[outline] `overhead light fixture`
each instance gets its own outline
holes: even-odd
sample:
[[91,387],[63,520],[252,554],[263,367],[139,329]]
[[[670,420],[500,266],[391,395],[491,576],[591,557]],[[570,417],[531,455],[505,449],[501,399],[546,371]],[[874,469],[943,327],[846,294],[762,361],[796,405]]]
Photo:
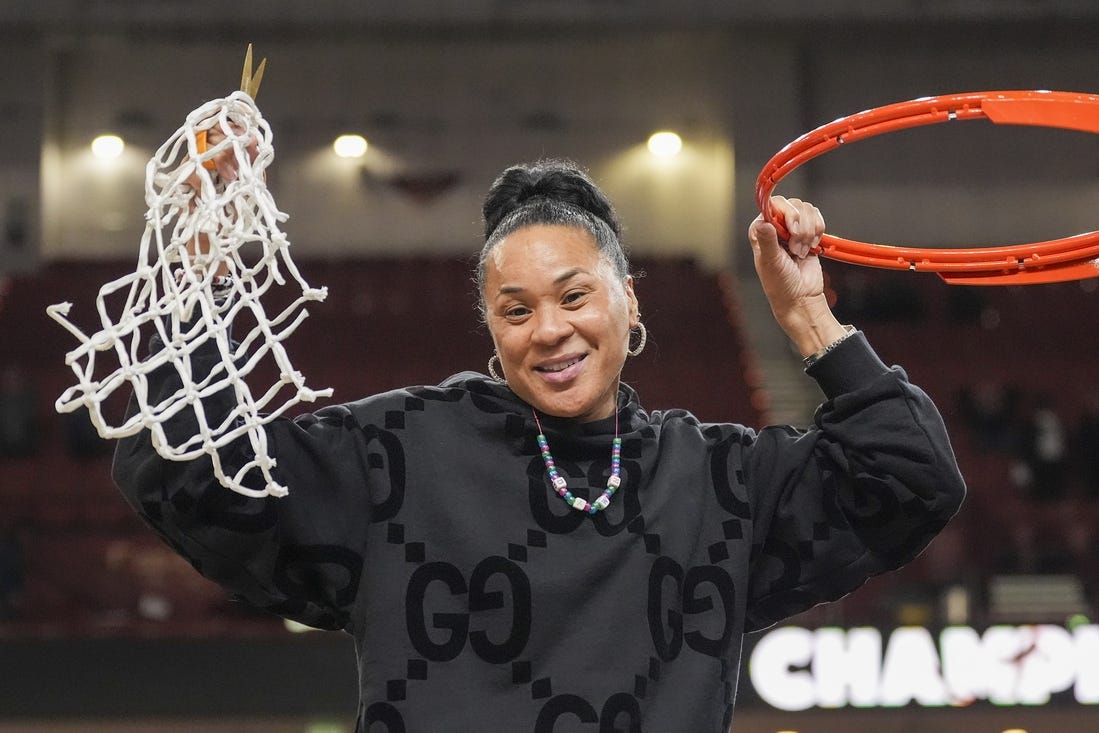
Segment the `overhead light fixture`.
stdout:
[[659,131],[652,134],[648,140],[648,149],[654,156],[662,158],[669,158],[673,157],[679,153],[682,147],[682,140],[679,135],[671,131]]
[[333,149],[336,155],[342,158],[358,158],[363,156],[366,152],[368,148],[368,142],[363,136],[356,134],[345,134],[337,136],[333,144]]
[[125,147],[125,142],[120,136],[112,134],[103,134],[94,138],[91,144],[91,149],[93,154],[96,158],[104,160],[117,158],[121,155]]

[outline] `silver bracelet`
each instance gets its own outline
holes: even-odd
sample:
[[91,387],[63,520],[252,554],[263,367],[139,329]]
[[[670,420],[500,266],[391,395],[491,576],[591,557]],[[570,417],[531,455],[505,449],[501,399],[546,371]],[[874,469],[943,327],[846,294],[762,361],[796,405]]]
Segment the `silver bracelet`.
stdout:
[[805,369],[811,368],[822,358],[851,336],[857,332],[853,325],[843,325],[845,333],[813,354],[804,358]]

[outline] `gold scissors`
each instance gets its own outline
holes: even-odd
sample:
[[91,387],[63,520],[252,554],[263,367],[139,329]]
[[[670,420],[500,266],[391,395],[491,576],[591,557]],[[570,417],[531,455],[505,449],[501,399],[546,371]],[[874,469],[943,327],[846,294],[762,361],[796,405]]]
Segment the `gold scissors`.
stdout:
[[[240,91],[246,92],[254,101],[258,93],[266,65],[266,58],[262,59],[258,67],[253,74],[253,46],[249,42],[246,53],[242,73]],[[207,147],[207,130],[200,130],[195,133],[196,149],[199,155],[205,154]],[[202,165],[209,170],[216,170],[216,165],[213,160],[205,160]]]
[[243,67],[241,85],[240,90],[248,94],[254,100],[257,95],[266,65],[266,58],[262,59],[253,76],[252,69],[252,56],[253,48],[251,42],[247,48],[246,54]]

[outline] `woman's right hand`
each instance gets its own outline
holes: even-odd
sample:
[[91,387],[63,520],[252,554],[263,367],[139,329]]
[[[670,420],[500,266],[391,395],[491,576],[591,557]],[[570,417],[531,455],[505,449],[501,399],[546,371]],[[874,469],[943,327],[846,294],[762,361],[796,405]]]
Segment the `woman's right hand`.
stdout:
[[[239,162],[233,146],[228,146],[202,163],[215,178],[215,182],[220,181],[227,184],[236,180],[239,175]],[[205,150],[212,149],[220,144],[227,138],[220,125],[216,124],[204,132]],[[254,162],[258,154],[259,141],[253,135],[248,141],[245,147],[250,161]],[[200,186],[200,172],[196,169],[186,182],[198,191]],[[244,128],[237,124],[231,122],[231,127],[234,133],[238,135],[243,134]]]
[[[196,207],[196,198],[201,197],[203,172],[198,169],[203,166],[216,183],[230,184],[239,177],[240,162],[233,146],[229,145],[198,165],[185,182],[194,192],[190,204],[192,212]],[[205,150],[199,149],[200,154],[221,144],[227,136],[220,126],[216,124],[204,132]],[[188,246],[188,253],[192,258],[210,251],[210,243],[206,233],[200,231]],[[251,163],[257,158],[259,142],[253,135],[244,147]],[[218,277],[229,273],[228,262],[221,260],[213,274]],[[244,128],[232,122],[233,133],[240,135],[244,132]]]

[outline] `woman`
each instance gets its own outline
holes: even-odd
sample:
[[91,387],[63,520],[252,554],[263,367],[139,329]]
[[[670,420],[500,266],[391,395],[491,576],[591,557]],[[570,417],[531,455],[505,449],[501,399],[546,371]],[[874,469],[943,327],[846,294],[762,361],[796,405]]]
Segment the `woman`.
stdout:
[[[783,246],[771,225],[757,219],[749,230],[756,266],[777,320],[800,350],[827,397],[809,430],[702,423],[683,410],[648,413],[619,375],[628,354],[643,348],[644,330],[612,206],[586,175],[570,164],[551,162],[510,168],[493,184],[484,205],[485,239],[478,270],[484,317],[496,347],[487,376],[467,371],[438,385],[397,390],[266,427],[278,479],[292,490],[286,499],[247,499],[217,486],[208,461],[176,464],[156,456],[146,432],[120,442],[114,478],[134,507],[203,573],[261,608],[321,628],[345,630],[355,638],[359,658],[361,730],[414,731],[725,731],[732,719],[742,635],[854,590],[869,577],[910,561],[957,509],[965,491],[942,423],[929,397],[879,360],[861,334],[839,324],[826,304],[815,246],[825,226],[817,209],[797,200],[773,199],[792,236]],[[209,419],[232,408],[231,395],[220,395],[205,406]],[[248,459],[243,441],[221,457],[228,470]],[[149,390],[175,391],[173,376],[165,373]],[[179,423],[172,430],[193,435],[195,426]]]

